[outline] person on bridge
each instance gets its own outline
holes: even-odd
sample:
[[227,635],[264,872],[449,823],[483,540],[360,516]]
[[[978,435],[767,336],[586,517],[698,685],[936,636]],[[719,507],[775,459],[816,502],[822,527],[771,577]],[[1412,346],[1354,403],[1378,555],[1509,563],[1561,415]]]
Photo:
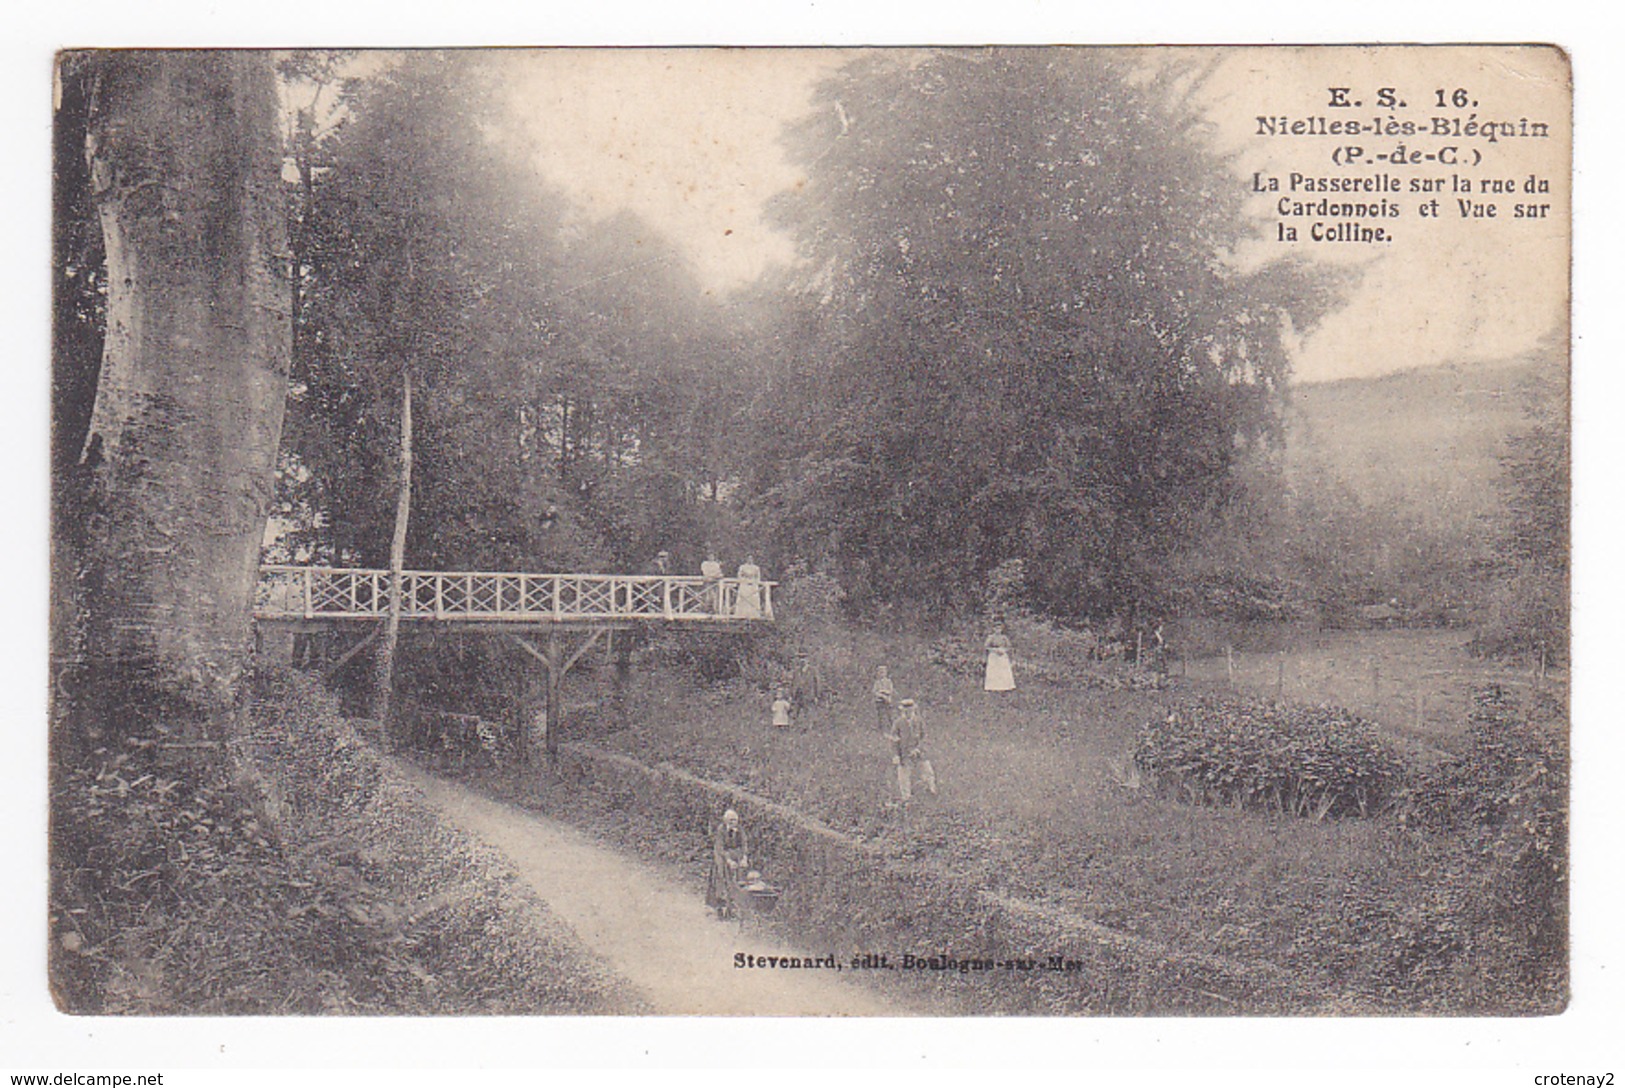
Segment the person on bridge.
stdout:
[[762,618],[761,571],[752,558],[748,556],[738,570],[737,598],[735,612],[736,618],[747,619],[758,619]]
[[721,582],[724,576],[723,567],[713,551],[708,551],[707,558],[701,563],[700,572],[703,579],[703,598],[706,610],[713,615],[722,615]]
[[893,761],[896,771],[901,800],[906,804],[912,801],[912,788],[916,773],[921,784],[934,798],[938,792],[932,763],[922,750],[926,734],[924,723],[915,700],[906,697],[899,705],[899,712],[887,737],[893,744]]
[[716,910],[719,920],[738,916],[741,883],[748,871],[748,844],[737,812],[730,808],[724,812],[721,822],[713,829],[713,855],[707,883],[706,904]]

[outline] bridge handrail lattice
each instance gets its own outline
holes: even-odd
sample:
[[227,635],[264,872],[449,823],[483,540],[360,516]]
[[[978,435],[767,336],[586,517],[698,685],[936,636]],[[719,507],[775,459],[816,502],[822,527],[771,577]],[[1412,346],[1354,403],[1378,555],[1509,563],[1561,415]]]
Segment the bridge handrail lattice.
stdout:
[[[550,622],[640,619],[676,621],[772,621],[772,581],[759,580],[759,613],[752,616],[747,591],[745,614],[741,615],[741,578],[707,579],[701,576],[402,571],[401,616],[406,619],[471,620],[498,622]],[[392,574],[386,570],[285,565],[262,565],[253,611],[257,619],[364,619],[385,617],[389,614]]]

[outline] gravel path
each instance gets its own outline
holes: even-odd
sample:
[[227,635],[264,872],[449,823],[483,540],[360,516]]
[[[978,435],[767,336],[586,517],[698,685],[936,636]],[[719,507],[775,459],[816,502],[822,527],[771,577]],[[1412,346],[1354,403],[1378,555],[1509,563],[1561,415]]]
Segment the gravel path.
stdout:
[[829,955],[832,950],[784,947],[747,923],[745,929],[716,920],[700,896],[642,862],[607,847],[579,831],[432,776],[399,761],[396,766],[455,827],[497,849],[583,943],[644,994],[656,1014],[743,1015],[900,1015],[908,1012],[827,969],[736,968],[736,955],[775,957]]

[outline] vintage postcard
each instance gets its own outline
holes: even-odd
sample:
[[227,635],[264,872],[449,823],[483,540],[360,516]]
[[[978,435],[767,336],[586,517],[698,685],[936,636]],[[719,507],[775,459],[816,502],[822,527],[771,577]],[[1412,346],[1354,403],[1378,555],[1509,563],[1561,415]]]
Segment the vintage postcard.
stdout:
[[1570,62],[1553,45],[1435,46],[63,51],[55,63],[48,988],[59,1011],[78,1016],[1552,1016],[1569,1005]]

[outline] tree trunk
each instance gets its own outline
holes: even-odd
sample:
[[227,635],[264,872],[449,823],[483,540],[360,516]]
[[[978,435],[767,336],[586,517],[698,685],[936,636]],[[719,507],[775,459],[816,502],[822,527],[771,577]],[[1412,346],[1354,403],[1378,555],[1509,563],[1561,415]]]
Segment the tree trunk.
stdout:
[[185,727],[220,725],[231,713],[246,664],[252,600],[284,414],[291,336],[276,87],[269,57],[258,53],[122,51],[99,56],[86,146],[92,187],[104,239],[108,280],[105,346],[94,406],[81,460],[91,492],[86,551],[87,651],[100,707],[90,707],[89,728],[130,731],[149,718]]
[[389,712],[392,697],[394,659],[397,646],[402,605],[404,554],[410,514],[412,465],[412,384],[409,370],[403,372],[399,474],[395,520],[391,545],[390,569],[391,573],[389,610],[377,660],[373,716],[387,736]]

